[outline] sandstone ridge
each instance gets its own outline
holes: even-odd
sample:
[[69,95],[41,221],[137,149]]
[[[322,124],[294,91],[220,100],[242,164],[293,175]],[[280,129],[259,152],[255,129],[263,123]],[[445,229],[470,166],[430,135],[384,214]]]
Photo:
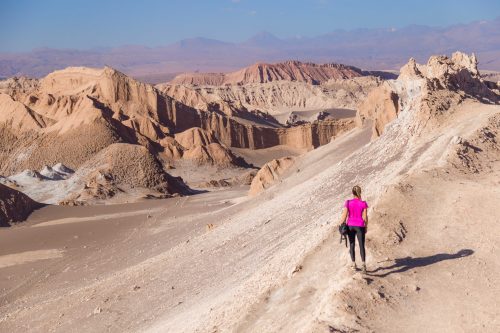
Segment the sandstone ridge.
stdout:
[[[213,134],[218,144],[225,145],[228,149],[232,147],[255,149],[270,147],[278,144],[311,148],[327,143],[330,139],[354,127],[352,119],[322,121],[289,128],[276,124],[272,126],[259,124],[268,121],[263,113],[246,112],[245,107],[237,108],[240,116],[242,111],[245,117],[257,117],[257,122],[245,123],[217,109],[197,109],[195,103],[191,106],[177,100],[150,85],[138,82],[111,68],[96,69],[81,67],[71,67],[50,74],[40,80],[17,78],[1,82],[0,87],[0,136],[4,144],[0,150],[0,173],[10,175],[26,169],[40,170],[44,165],[53,165],[60,162],[75,170],[103,149],[114,143],[125,143],[142,145],[155,154],[161,154],[173,163],[182,157],[184,148],[173,138],[177,134],[196,127]],[[204,149],[202,154],[228,154],[222,146],[212,145],[211,149]],[[196,160],[217,163],[218,158],[203,158]]]
[[175,84],[212,85],[218,86],[220,85],[231,84],[264,83],[283,80],[305,82],[311,84],[319,84],[327,81],[331,79],[347,79],[362,76],[363,74],[361,70],[355,67],[332,63],[328,64],[323,64],[305,63],[298,61],[287,61],[280,63],[272,64],[262,63],[258,63],[234,72],[225,74],[221,73],[191,73],[181,74],[175,77],[170,83]]

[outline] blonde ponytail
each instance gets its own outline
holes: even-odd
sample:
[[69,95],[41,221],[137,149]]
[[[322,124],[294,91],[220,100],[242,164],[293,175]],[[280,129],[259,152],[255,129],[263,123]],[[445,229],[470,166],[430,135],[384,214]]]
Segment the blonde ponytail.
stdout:
[[352,189],[352,191],[353,195],[359,198],[361,198],[361,187],[357,185],[355,185]]

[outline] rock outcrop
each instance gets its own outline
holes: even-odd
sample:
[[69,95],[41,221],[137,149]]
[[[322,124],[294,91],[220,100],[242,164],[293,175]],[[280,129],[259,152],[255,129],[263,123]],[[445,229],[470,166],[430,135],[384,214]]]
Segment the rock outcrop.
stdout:
[[26,195],[16,190],[2,184],[0,184],[0,227],[8,226],[12,223],[24,221],[34,210],[41,207],[41,205],[30,198]]
[[276,159],[269,162],[264,165],[257,173],[253,179],[250,187],[249,194],[250,196],[254,196],[258,194],[271,186],[281,179],[281,177],[285,171],[289,169],[294,163],[294,157],[283,157],[285,158]]
[[170,83],[177,84],[212,85],[236,84],[238,85],[252,83],[264,83],[276,81],[294,81],[305,82],[311,84],[319,84],[327,81],[331,79],[345,79],[362,76],[364,75],[361,70],[355,67],[332,63],[319,65],[312,63],[304,63],[297,61],[285,61],[287,62],[273,64],[259,63],[253,65],[234,72],[225,74],[221,73],[189,73],[178,75]]
[[193,162],[198,165],[209,164],[225,167],[238,166],[247,166],[246,162],[241,158],[236,157],[227,147],[221,144],[213,133],[209,130],[204,130],[198,127],[194,127],[185,131],[175,135],[175,139],[182,147],[182,158]]
[[8,95],[0,92],[0,122],[11,128],[16,132],[25,132],[34,130],[38,130],[47,126],[55,122],[45,117],[32,110],[23,104],[13,99]]
[[380,87],[373,90],[361,104],[358,109],[356,120],[356,123],[359,127],[365,120],[367,118],[372,120],[372,137],[377,137],[381,135],[386,124],[387,124],[397,117],[399,111],[398,96],[396,92],[392,90],[389,84],[384,84]]
[[[381,84],[381,80],[371,76],[364,76],[345,79],[332,79],[325,82],[320,86],[311,85],[305,82],[276,81],[259,84],[254,83],[242,85],[204,86],[196,86],[181,84],[160,84],[155,86],[161,91],[173,98],[193,108],[206,111],[219,111],[229,116],[239,116],[245,118],[254,118],[259,117],[265,120],[265,113],[273,116],[281,113],[285,110],[303,110],[338,108],[356,109],[357,105],[365,98],[369,91]],[[255,114],[256,111],[264,114]]]
[[182,147],[186,149],[190,149],[196,146],[206,146],[212,143],[216,143],[218,142],[213,133],[209,131],[204,130],[198,127],[194,127],[183,132],[175,134],[174,138]]
[[477,60],[473,53],[471,56],[460,52],[455,52],[451,58],[444,56],[431,56],[426,65],[419,65],[412,57],[406,65],[402,67],[398,79],[386,81],[383,85],[373,90],[359,108],[357,115],[357,125],[363,123],[365,119],[373,119],[373,137],[382,135],[385,126],[405,110],[417,109],[420,111],[414,114],[419,118],[413,122],[412,131],[417,131],[426,126],[437,126],[441,119],[451,107],[458,104],[467,98],[472,98],[484,103],[495,104],[500,100],[495,91],[490,89],[481,78],[477,66]]
[[98,69],[82,68],[78,67],[57,71],[40,80],[14,79],[3,81],[0,85],[0,134],[3,144],[0,150],[0,169],[3,174],[13,174],[25,169],[40,169],[44,166],[61,162],[75,170],[103,149],[112,144],[121,142],[141,145],[153,151],[164,151],[173,158],[178,158],[180,154],[178,145],[172,140],[173,134],[192,127],[200,117],[199,112],[163,94],[153,87],[134,80],[110,68]]
[[[0,172],[7,175],[17,173],[25,169],[39,170],[44,166],[61,162],[75,170],[102,150],[115,143],[140,144],[156,154],[163,154],[169,161],[182,158],[184,148],[174,137],[184,140],[178,134],[198,126],[211,136],[210,143],[217,143],[224,146],[255,149],[269,147],[280,144],[311,148],[327,143],[331,138],[353,127],[353,120],[323,121],[287,128],[275,123],[272,127],[266,124],[270,121],[264,113],[257,110],[246,112],[240,100],[231,101],[233,109],[248,118],[254,117],[258,122],[243,122],[229,114],[223,113],[214,101],[206,100],[208,107],[200,110],[180,102],[149,85],[138,82],[111,68],[97,69],[73,67],[50,74],[41,80],[11,79],[0,83],[0,134],[3,144],[0,148]],[[198,161],[222,161],[226,166],[228,154],[221,154],[225,147],[214,145],[205,149],[198,149],[198,154],[186,154]],[[207,153],[219,154],[225,158],[205,158]],[[237,98],[246,99],[245,92]],[[325,66],[333,71],[339,68]],[[228,101],[235,96],[227,95]],[[300,94],[288,93],[294,97]],[[298,100],[292,103],[302,103]],[[200,106],[193,102],[193,106]]]
[[112,177],[116,184],[132,187],[142,187],[152,189],[166,194],[182,193],[185,188],[180,179],[174,178],[169,175],[164,170],[159,160],[144,147],[137,145],[119,143],[111,145],[99,153],[94,159],[87,162],[83,167],[93,169],[100,170]]
[[145,189],[161,193],[167,196],[186,194],[190,192],[189,188],[185,185],[181,178],[169,175],[164,169],[160,161],[145,148],[139,145],[135,145],[122,143],[117,143],[111,145],[100,152],[93,158],[83,164],[81,168],[77,171],[75,176],[83,180],[84,184],[82,189],[68,196],[62,203],[67,204],[83,203],[94,200],[103,200],[112,197],[121,192],[128,191],[135,189]]
[[237,158],[230,150],[218,143],[211,143],[207,145],[195,145],[190,149],[185,151],[183,157],[185,160],[189,160],[194,162],[198,165],[209,164],[225,167],[235,166],[240,165],[244,166],[244,162]]

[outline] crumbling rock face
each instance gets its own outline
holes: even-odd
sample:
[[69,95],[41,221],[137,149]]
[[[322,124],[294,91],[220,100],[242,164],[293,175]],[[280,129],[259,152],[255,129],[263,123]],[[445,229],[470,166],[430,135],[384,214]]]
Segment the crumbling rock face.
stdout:
[[40,83],[39,80],[25,77],[15,77],[0,81],[0,93],[4,93],[13,97],[13,99],[18,100],[23,97],[38,89]]
[[23,132],[35,130],[38,130],[54,123],[51,119],[46,118],[27,107],[23,104],[14,100],[8,95],[0,92],[0,123],[3,123],[17,132]]
[[98,200],[103,200],[114,197],[118,193],[130,191],[136,189],[144,189],[164,194],[168,196],[187,194],[190,190],[180,177],[173,177],[166,172],[158,159],[143,146],[123,143],[115,143],[104,149],[78,169],[75,176],[82,179],[84,183],[83,188],[64,199],[59,203],[66,205],[77,205]]
[[105,200],[114,197],[118,192],[123,192],[115,182],[112,175],[103,170],[97,170],[89,175],[82,190],[78,192],[70,194],[69,196],[59,202],[58,205],[73,206],[78,206],[85,205],[93,201],[100,200]]
[[[353,127],[353,120],[323,121],[286,128],[277,126],[258,126],[240,122],[210,105],[206,111],[195,109],[175,100],[149,85],[138,82],[111,68],[97,69],[71,67],[64,70],[54,72],[39,80],[17,79],[2,81],[0,85],[0,136],[2,143],[0,150],[0,173],[7,175],[14,174],[26,169],[40,170],[44,165],[53,165],[60,162],[75,170],[108,146],[117,143],[139,144],[155,154],[162,154],[169,160],[182,159],[188,140],[202,140],[201,136],[187,139],[180,134],[194,127],[202,128],[208,136],[202,139],[208,142],[186,156],[199,161],[222,162],[224,166],[232,158],[224,146],[257,149],[281,144],[302,148],[312,148],[329,142],[331,138]],[[257,112],[247,114],[253,118],[263,115]],[[237,99],[231,107],[240,109]],[[206,154],[217,154],[217,158],[208,158]],[[179,143],[175,137],[184,142]]]
[[243,166],[247,164],[241,159],[235,156],[230,150],[218,143],[211,143],[207,145],[196,145],[189,149],[184,152],[183,157],[186,160],[190,160],[194,162],[199,165],[206,164],[211,164],[224,167],[228,167],[240,165]]
[[355,127],[355,123],[353,119],[347,119],[318,121],[291,127],[276,128],[244,125],[232,119],[228,119],[212,113],[202,113],[199,125],[203,129],[213,131],[220,142],[229,147],[257,149],[273,147],[273,146],[282,145],[298,148],[312,149],[330,142],[332,138],[350,130]]
[[256,195],[268,188],[281,179],[282,174],[294,164],[294,157],[285,157],[284,158],[276,159],[269,162],[264,165],[257,173],[253,179],[250,188],[249,193],[250,197]]
[[10,222],[11,223],[24,221],[32,212],[34,210],[42,206],[24,194],[18,191],[4,185],[0,183],[0,227],[10,226]]
[[126,135],[110,123],[103,120],[96,120],[92,124],[84,125],[60,135],[53,133],[36,132],[32,131],[24,133],[17,133],[10,128],[0,126],[0,138],[3,138],[0,150],[0,154],[3,158],[0,161],[0,173],[7,175],[14,174],[26,169],[34,169],[39,170],[45,165],[53,165],[62,161],[66,165],[72,169],[76,169],[81,166],[84,162],[91,158],[101,150],[114,143],[126,141],[134,142],[131,135]]
[[44,165],[51,165],[57,162],[62,162],[75,170],[104,148],[114,143],[123,142],[142,145],[151,150],[164,148],[172,157],[178,157],[179,153],[175,143],[168,143],[169,132],[191,128],[192,119],[197,117],[197,111],[185,106],[162,94],[153,87],[136,81],[112,69],[69,68],[49,74],[43,80],[31,81],[27,85],[21,80],[15,79],[3,81],[0,85],[0,128],[0,137],[5,138],[0,149],[1,160],[0,169],[3,174],[13,174],[25,169],[39,169]]
[[357,68],[340,64],[326,64],[320,65],[312,63],[304,63],[297,61],[286,61],[286,62],[274,64],[258,63],[240,70],[226,74],[218,73],[192,73],[182,74],[174,78],[170,83],[178,84],[212,85],[262,83],[285,80],[305,82],[311,84],[319,84],[327,81],[331,79],[342,79],[358,77],[363,75],[361,70]]
[[356,125],[361,126],[365,119],[371,119],[373,124],[372,127],[372,137],[377,137],[381,135],[385,126],[397,117],[399,110],[399,106],[398,101],[399,97],[396,92],[391,89],[390,85],[386,84],[372,91],[358,108],[356,120]]
[[220,144],[215,135],[211,131],[202,129],[198,127],[194,127],[190,129],[175,135],[175,140],[183,147],[182,157],[183,159],[192,161],[199,165],[206,164],[210,164],[224,167],[239,166],[246,166],[246,163],[242,159],[237,157],[226,147]]
[[380,136],[386,124],[390,122],[402,112],[406,110],[413,113],[416,118],[409,132],[415,133],[427,126],[439,126],[441,119],[452,106],[457,105],[467,98],[490,104],[498,103],[499,97],[494,90],[490,90],[480,76],[477,66],[477,60],[473,53],[471,56],[460,52],[455,52],[451,58],[444,56],[431,56],[426,65],[419,65],[412,57],[406,65],[402,67],[398,79],[387,81],[379,87],[374,89],[358,110],[357,121],[358,126],[366,119],[374,120],[374,136]]
[[183,132],[175,134],[175,139],[180,145],[186,149],[190,149],[196,146],[206,146],[212,143],[216,143],[217,140],[212,132],[204,130],[198,127],[194,127]]
[[236,116],[245,117],[246,114],[259,111],[258,117],[264,118],[265,114],[274,115],[281,113],[285,109],[313,109],[346,108],[355,109],[360,101],[374,88],[381,84],[381,80],[370,76],[345,79],[331,79],[318,86],[311,85],[305,82],[276,81],[264,83],[253,83],[242,85],[204,86],[197,86],[178,84],[162,84],[155,86],[161,91],[173,98],[193,108],[205,111],[219,111],[229,116]]
[[132,187],[141,187],[155,190],[166,194],[183,193],[186,189],[181,179],[175,178],[166,173],[158,159],[143,146],[119,143],[109,146],[98,154],[91,160],[85,163],[82,167],[87,169],[103,171],[103,174],[109,175],[113,180],[115,184]]
[[491,103],[497,101],[498,97],[489,89],[482,79],[477,68],[477,60],[474,54],[470,56],[460,52],[454,52],[451,58],[444,56],[434,56],[430,57],[426,65],[418,65],[413,58],[401,69],[400,80],[425,79],[428,91],[450,90],[465,96],[480,99],[485,99],[484,102]]

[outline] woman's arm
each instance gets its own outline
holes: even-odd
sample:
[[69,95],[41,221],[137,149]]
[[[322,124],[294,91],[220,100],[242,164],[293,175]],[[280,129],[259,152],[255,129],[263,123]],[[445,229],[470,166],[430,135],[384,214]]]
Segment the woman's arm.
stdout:
[[343,221],[344,223],[347,217],[347,208],[344,207],[341,215],[341,219],[340,220],[339,225],[343,223]]
[[365,223],[365,226],[367,232],[368,226],[368,221],[367,208],[365,208],[362,213],[362,217]]

